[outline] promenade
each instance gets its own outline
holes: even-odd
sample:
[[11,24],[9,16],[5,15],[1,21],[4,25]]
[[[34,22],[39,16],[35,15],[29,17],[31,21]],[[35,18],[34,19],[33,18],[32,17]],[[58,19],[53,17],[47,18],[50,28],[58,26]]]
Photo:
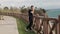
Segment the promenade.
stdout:
[[18,32],[16,20],[15,18],[8,16],[3,16],[4,20],[0,20],[0,34],[18,34]]

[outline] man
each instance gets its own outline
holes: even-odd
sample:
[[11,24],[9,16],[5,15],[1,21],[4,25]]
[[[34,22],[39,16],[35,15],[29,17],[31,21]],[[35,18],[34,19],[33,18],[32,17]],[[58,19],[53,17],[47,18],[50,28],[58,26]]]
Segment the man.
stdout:
[[27,29],[32,30],[31,28],[33,24],[33,18],[34,10],[34,6],[32,4],[31,9],[30,8],[28,12],[29,18],[29,24],[26,29],[27,32],[29,30]]
[[[44,19],[40,19],[39,29],[40,28],[38,31],[38,33],[44,34],[43,33],[43,23],[47,21],[44,21]],[[41,9],[41,13],[40,17],[47,18],[48,18],[48,16],[45,9]]]

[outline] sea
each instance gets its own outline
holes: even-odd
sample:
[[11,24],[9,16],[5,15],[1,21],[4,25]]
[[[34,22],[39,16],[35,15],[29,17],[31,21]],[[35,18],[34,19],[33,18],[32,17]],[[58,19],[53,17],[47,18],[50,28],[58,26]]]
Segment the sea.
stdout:
[[53,9],[49,10],[46,10],[47,14],[50,18],[58,18],[58,17],[60,14],[60,9]]
[[[59,14],[60,16],[60,9],[51,9],[53,10],[48,10],[46,11],[48,16],[48,17],[53,18],[57,18],[58,19]],[[52,27],[54,23],[53,24],[50,20],[49,22],[51,28]],[[53,31],[53,33],[54,33],[54,32]]]

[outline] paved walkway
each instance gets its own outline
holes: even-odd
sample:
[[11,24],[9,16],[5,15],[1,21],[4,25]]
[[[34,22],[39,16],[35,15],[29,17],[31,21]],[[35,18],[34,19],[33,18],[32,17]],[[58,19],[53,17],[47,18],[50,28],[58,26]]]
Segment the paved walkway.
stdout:
[[8,16],[3,16],[4,20],[0,20],[0,34],[18,34],[17,24],[16,23],[16,19],[12,17]]

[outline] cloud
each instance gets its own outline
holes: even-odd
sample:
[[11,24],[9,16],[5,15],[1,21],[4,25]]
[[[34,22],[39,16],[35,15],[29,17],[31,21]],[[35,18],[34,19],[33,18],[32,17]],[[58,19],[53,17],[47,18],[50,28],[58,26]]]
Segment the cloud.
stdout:
[[37,0],[4,0],[2,1],[0,0],[1,2],[0,3],[3,5],[7,5],[18,6],[16,5],[20,6],[25,5],[27,6],[34,5],[36,6],[39,0],[35,1]]
[[60,0],[41,0],[41,5],[40,3],[41,7],[46,8],[60,8]]
[[25,5],[28,6],[33,5],[38,7],[47,8],[55,8],[56,6],[56,8],[60,7],[60,0],[0,0],[0,4],[2,4],[2,6],[21,6]]

